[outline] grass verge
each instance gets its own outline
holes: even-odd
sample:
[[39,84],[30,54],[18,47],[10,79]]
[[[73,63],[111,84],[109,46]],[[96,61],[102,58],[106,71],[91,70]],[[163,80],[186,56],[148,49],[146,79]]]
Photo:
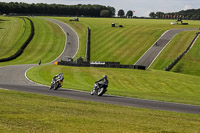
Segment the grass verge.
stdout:
[[55,24],[42,19],[36,18],[32,18],[35,28],[35,34],[32,40],[29,45],[28,45],[24,51],[21,56],[14,60],[2,63],[0,63],[0,66],[8,65],[21,64],[37,64],[41,59],[42,63],[47,63],[54,60],[55,59],[60,55],[64,48],[65,44],[65,35],[61,29],[60,28],[60,27]]
[[130,107],[126,107],[114,105],[91,102],[81,101],[61,98],[20,92],[15,91],[1,90],[0,88],[0,132],[7,132],[11,133],[22,132],[41,132],[45,133],[76,132],[88,133],[101,132],[109,132],[113,133],[120,132],[159,132],[196,133],[200,130],[200,119],[199,115],[188,114],[171,112],[163,111],[158,111],[145,109],[141,109]]
[[30,79],[36,82],[44,84],[49,85],[53,76],[63,71],[65,79],[64,82],[63,87],[67,88],[87,91],[91,91],[92,88],[95,81],[103,77],[104,74],[108,75],[109,85],[107,94],[132,97],[147,99],[159,100],[163,101],[183,103],[200,105],[200,77],[186,75],[182,74],[178,74],[169,72],[152,70],[144,71],[140,70],[128,69],[121,69],[99,68],[95,68],[73,67],[65,66],[47,65],[43,65],[30,69],[27,74]]

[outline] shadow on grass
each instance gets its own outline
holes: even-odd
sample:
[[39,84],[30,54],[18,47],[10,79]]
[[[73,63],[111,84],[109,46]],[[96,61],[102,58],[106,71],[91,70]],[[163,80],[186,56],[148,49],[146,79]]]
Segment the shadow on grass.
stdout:
[[7,20],[0,19],[0,23],[2,21],[9,21]]

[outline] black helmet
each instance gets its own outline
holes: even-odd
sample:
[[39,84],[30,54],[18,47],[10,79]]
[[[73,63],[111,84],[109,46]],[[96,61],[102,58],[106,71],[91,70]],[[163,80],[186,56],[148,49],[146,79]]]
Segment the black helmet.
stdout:
[[104,75],[104,78],[107,78],[107,75]]

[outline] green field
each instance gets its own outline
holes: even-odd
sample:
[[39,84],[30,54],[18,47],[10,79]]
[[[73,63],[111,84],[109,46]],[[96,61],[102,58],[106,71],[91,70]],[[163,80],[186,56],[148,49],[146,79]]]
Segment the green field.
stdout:
[[[80,37],[80,45],[79,52],[77,57],[81,56],[84,57],[85,53],[86,32],[86,28],[89,27],[91,28],[91,61],[112,61],[119,62],[122,64],[134,64],[142,55],[165,31],[169,29],[184,28],[196,28],[200,27],[199,21],[187,21],[185,20],[183,21],[189,23],[189,25],[170,25],[170,21],[171,22],[176,20],[163,20],[155,19],[151,20],[137,19],[120,19],[112,18],[108,19],[100,18],[80,18],[78,22],[71,22],[68,20],[72,18],[62,18],[55,18],[63,21],[71,26],[76,30]],[[158,57],[149,69],[154,69],[163,70],[186,49],[194,37],[197,31],[186,31],[178,34],[168,45]],[[179,66],[177,65],[178,68],[175,67],[172,71],[186,74],[190,74],[199,76],[200,74],[198,68],[198,59],[200,56],[191,54],[187,61],[182,60]],[[111,23],[121,24],[125,27],[121,28],[115,28],[111,27]],[[195,48],[192,53],[198,53],[199,40],[195,43]],[[195,70],[191,71],[190,66],[191,58],[193,58],[192,66]]]
[[[150,132],[173,133],[177,132],[182,133],[199,133],[200,129],[200,117],[198,115],[141,109],[92,102],[88,102],[26,93],[4,90],[0,90],[0,132],[114,132]],[[60,66],[52,65],[44,65],[33,68],[28,71],[28,77],[32,80],[44,84],[49,85],[53,76],[63,71],[65,79],[63,87],[76,90],[91,91],[95,81],[101,78],[104,74],[108,74],[109,84],[107,94],[132,97],[190,104],[196,105],[200,105],[200,76],[191,76],[198,72],[198,60],[200,57],[198,53],[199,48],[200,38],[193,47],[180,63],[184,64],[180,69],[179,64],[171,71],[181,72],[186,74],[180,74],[161,70],[176,57],[183,50],[187,47],[194,36],[195,32],[191,31],[178,34],[170,43],[149,70],[144,71],[140,70],[125,69],[92,68]],[[80,48],[77,57],[85,55],[86,29],[89,26],[92,30],[91,50],[92,60],[105,61],[118,61],[122,64],[134,64],[137,59],[168,29],[183,28],[196,28],[200,26],[199,21],[184,21],[189,23],[189,26],[175,25],[170,25],[171,20],[118,19],[108,18],[79,18],[80,22],[68,22],[72,18],[60,17],[56,19],[66,22],[75,29],[79,36]],[[43,64],[55,59],[63,51],[65,40],[65,36],[61,29],[56,25],[43,19],[36,18],[32,18],[35,28],[35,36],[22,55],[18,58],[12,61],[0,63],[1,66],[16,64],[30,64],[37,63],[41,59]],[[111,23],[123,24],[124,28],[112,28]],[[194,71],[189,70],[193,67],[185,65],[190,60],[194,65]],[[8,25],[7,21],[0,21],[0,25],[5,22]],[[178,47],[174,49],[174,43]],[[167,56],[169,51],[171,56]]]
[[67,132],[74,133],[92,133],[96,132],[98,133],[107,132],[112,133],[121,132],[126,133],[139,132],[152,133],[156,132],[163,133],[199,133],[200,129],[200,119],[199,115],[188,114],[144,109],[140,109],[131,107],[126,107],[92,102],[88,102],[54,97],[47,96],[35,94],[29,94],[21,92],[2,90],[0,88],[0,132],[5,133],[22,133],[20,132],[27,133],[37,132],[48,133],[63,133]]
[[[85,48],[86,28],[89,27],[91,28],[91,61],[112,61],[119,62],[122,64],[134,64],[144,53],[148,49],[165,31],[169,29],[184,28],[198,28],[200,25],[197,21],[183,21],[189,23],[189,25],[170,25],[170,22],[175,20],[143,19],[123,19],[111,18],[107,19],[103,18],[80,18],[78,22],[72,22],[68,20],[72,18],[55,18],[65,22],[72,26],[79,34],[80,38],[80,47],[78,55],[79,56],[85,57]],[[110,27],[112,23],[120,24],[124,26],[123,28],[115,27],[116,28]],[[192,40],[193,36],[189,36],[188,39]],[[184,37],[179,38],[183,39]]]
[[64,48],[65,44],[65,36],[61,29],[55,24],[47,21],[43,19],[36,18],[32,18],[32,20],[34,24],[35,30],[35,34],[32,40],[28,46],[26,48],[21,56],[14,60],[8,62],[0,63],[0,66],[6,65],[21,64],[35,64],[39,62],[40,59],[42,62],[43,63],[47,63],[54,60],[55,59],[60,55]]

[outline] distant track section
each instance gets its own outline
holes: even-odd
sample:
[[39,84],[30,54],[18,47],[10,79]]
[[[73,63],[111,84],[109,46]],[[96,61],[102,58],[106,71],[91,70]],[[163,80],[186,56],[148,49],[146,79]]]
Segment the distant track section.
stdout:
[[74,58],[78,51],[79,47],[79,38],[77,34],[70,26],[65,23],[64,22],[53,19],[49,19],[47,18],[45,19],[56,24],[62,29],[66,36],[66,42],[65,42],[66,44],[64,49],[61,55],[56,59],[54,60],[60,61],[58,60],[63,60],[66,58],[64,57],[69,57]]
[[174,30],[169,30],[167,31],[154,43],[143,55],[134,65],[138,65],[145,66],[147,68],[151,67],[150,66],[162,51],[173,38],[174,36],[180,32],[184,31],[188,31],[199,30],[197,29],[172,29]]

